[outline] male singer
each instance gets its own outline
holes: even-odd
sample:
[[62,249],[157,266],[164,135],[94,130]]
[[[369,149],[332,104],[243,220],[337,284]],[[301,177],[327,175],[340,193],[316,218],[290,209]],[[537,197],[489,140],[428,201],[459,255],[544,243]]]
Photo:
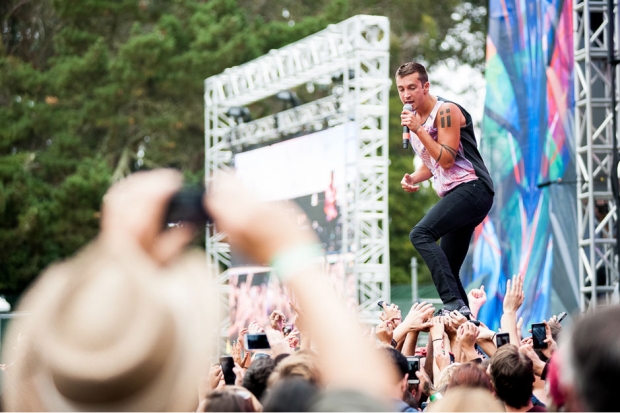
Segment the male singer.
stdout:
[[[410,174],[405,174],[401,182],[402,188],[411,194],[420,188],[417,184],[432,178],[435,190],[441,199],[410,232],[410,240],[427,265],[444,306],[436,315],[444,315],[456,309],[466,316],[471,316],[467,296],[459,276],[461,266],[466,256],[475,227],[483,221],[492,206],[494,193],[492,180],[478,151],[470,114],[459,105],[430,94],[428,76],[424,66],[413,61],[400,66],[396,73],[396,83],[401,101],[406,105],[411,105],[411,110],[403,110],[401,114],[401,125],[408,127],[410,141],[413,149],[423,162],[422,166]],[[440,246],[435,242],[440,239]]]

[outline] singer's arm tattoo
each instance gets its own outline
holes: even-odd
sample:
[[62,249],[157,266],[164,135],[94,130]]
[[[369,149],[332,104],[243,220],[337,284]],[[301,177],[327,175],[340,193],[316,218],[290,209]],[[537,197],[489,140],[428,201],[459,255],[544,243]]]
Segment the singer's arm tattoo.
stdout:
[[440,144],[441,146],[439,154],[437,158],[436,157],[436,161],[438,164],[442,156],[444,148],[454,160],[455,159],[456,159],[457,152],[452,148],[449,146],[445,144]]
[[445,116],[443,109],[440,113],[440,116],[441,128],[445,128],[447,126],[449,129],[451,126],[451,120],[450,109],[446,109],[445,112]]
[[446,149],[447,152],[451,155],[453,159],[456,159],[457,153],[454,149],[449,146],[445,144],[441,144],[442,148],[442,149]]

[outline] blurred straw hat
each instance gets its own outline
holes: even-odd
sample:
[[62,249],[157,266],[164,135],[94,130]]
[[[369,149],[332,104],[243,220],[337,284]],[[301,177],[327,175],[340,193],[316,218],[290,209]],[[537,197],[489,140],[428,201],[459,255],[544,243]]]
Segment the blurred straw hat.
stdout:
[[126,245],[112,247],[96,242],[74,259],[51,267],[40,277],[24,297],[18,309],[29,313],[11,323],[3,360],[11,364],[6,372],[4,393],[5,409],[12,411],[32,410],[43,411],[190,411],[196,408],[198,378],[208,372],[210,322],[208,304],[215,302],[209,296],[208,274],[204,254],[188,254],[168,268],[158,267],[138,248]]

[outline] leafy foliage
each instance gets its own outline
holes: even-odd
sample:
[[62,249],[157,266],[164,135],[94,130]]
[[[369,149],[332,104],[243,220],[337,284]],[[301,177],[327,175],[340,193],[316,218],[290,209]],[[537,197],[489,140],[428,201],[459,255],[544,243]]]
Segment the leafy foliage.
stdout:
[[[18,293],[49,263],[72,255],[97,234],[101,198],[110,184],[137,169],[172,166],[181,169],[189,182],[199,181],[204,173],[203,79],[300,39],[355,14],[387,14],[392,19],[393,70],[403,61],[422,56],[428,64],[450,56],[477,64],[483,60],[460,42],[463,33],[478,36],[484,29],[483,1],[474,0],[465,7],[456,0],[426,1],[385,0],[381,2],[336,0],[318,0],[314,2],[286,2],[287,11],[264,0],[83,0],[4,0],[0,5],[2,40],[0,47],[0,291]],[[406,197],[398,184],[403,173],[411,170],[411,155],[393,151],[390,178],[390,206],[393,280],[403,282],[409,279],[409,258],[413,252],[406,235],[416,220],[435,201],[430,190]],[[397,118],[393,116],[392,134],[395,144],[399,141]],[[390,106],[393,114],[400,112],[400,102],[394,97]],[[454,29],[465,20],[469,26],[465,32]]]

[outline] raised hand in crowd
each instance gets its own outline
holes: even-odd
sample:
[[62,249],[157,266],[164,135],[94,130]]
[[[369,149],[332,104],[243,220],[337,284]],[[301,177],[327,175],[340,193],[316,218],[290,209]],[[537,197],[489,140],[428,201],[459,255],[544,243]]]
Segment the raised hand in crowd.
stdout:
[[519,347],[519,351],[524,354],[532,361],[533,365],[534,374],[539,377],[542,375],[544,368],[546,363],[542,361],[538,355],[533,348],[531,337],[525,339],[523,344]]
[[460,360],[460,347],[457,342],[457,332],[459,325],[453,321],[449,314],[441,317],[444,324],[444,338],[446,338],[450,346],[450,350],[454,356],[456,360]]
[[435,342],[440,340],[443,341],[445,328],[445,318],[442,316],[439,316],[431,318],[430,323],[429,337]]
[[241,366],[241,365],[235,362],[235,364],[233,368],[233,372],[235,373],[235,381],[234,385],[237,386],[242,386],[243,384],[243,380],[245,375],[246,369],[242,367]]
[[450,312],[448,316],[451,323],[454,327],[456,329],[468,321],[466,317],[457,310],[455,310]]
[[457,341],[460,346],[461,350],[461,362],[468,362],[480,358],[475,348],[476,341],[479,335],[479,330],[477,326],[472,323],[467,322],[463,324],[458,328],[457,335]]
[[289,347],[293,350],[298,349],[296,348],[300,345],[301,337],[301,331],[296,328],[295,328],[289,332],[285,337],[285,339],[289,345]]
[[241,346],[241,347],[244,351],[248,351],[245,347],[245,337],[248,333],[248,329],[246,328],[242,328],[239,332],[237,341]]
[[476,342],[488,357],[492,357],[497,349],[495,341],[496,332],[495,332],[482,323],[478,328],[478,336]]
[[222,369],[220,365],[213,365],[210,370],[208,376],[207,387],[206,389],[207,393],[224,387],[225,383]]
[[111,245],[121,246],[134,241],[159,264],[166,265],[181,255],[185,248],[191,241],[193,237],[193,229],[189,226],[182,226],[174,227],[162,232],[161,224],[164,212],[170,197],[182,187],[183,177],[179,172],[166,169],[154,171],[136,173],[112,186],[105,195],[102,205],[100,239]]
[[401,311],[397,305],[392,303],[388,305],[385,301],[382,306],[384,310],[380,316],[381,321],[386,321],[392,323],[394,327],[398,326],[401,323],[402,319]]
[[562,330],[562,326],[560,322],[558,321],[558,317],[557,315],[553,315],[548,321],[551,331],[553,337],[556,342]]
[[394,327],[392,322],[387,321],[383,321],[377,325],[375,329],[375,334],[378,340],[383,343],[388,345],[392,345],[393,335],[393,331]]
[[456,323],[450,316],[451,315],[445,315],[447,316],[442,316],[441,318],[444,324],[444,333],[447,335],[450,342],[454,341],[456,338],[457,330],[460,325],[461,324]]
[[266,333],[269,344],[271,348],[272,356],[274,358],[281,354],[291,354],[292,352],[289,342],[284,336],[282,332],[275,329],[267,329]]
[[435,346],[433,358],[433,374],[435,386],[436,388],[442,376],[441,372],[442,373],[446,368],[450,366],[451,362],[450,355],[450,351],[444,347],[439,348],[439,346]]
[[265,329],[255,320],[253,320],[249,325],[247,330],[249,334],[258,334],[265,333]]
[[436,382],[438,379],[442,370],[450,364],[449,351],[450,353],[449,344],[446,336],[444,339],[445,323],[445,318],[442,316],[438,316],[431,319],[431,325],[429,333],[429,340],[431,343],[433,350],[433,376]]
[[232,344],[231,349],[231,355],[235,363],[241,366],[245,367],[249,365],[250,357],[250,353],[247,351],[244,352],[244,356],[242,357],[242,353],[243,347],[240,340],[238,340]]
[[543,342],[547,343],[547,347],[540,350],[547,358],[551,358],[552,354],[556,351],[558,347],[556,342],[553,337],[550,324],[546,321],[543,321],[545,326],[546,336]]
[[468,294],[469,307],[473,318],[477,319],[479,311],[482,306],[487,300],[487,296],[483,285],[481,285],[479,289],[473,288]]
[[273,330],[276,330],[282,332],[285,324],[286,322],[286,318],[284,314],[277,310],[274,310],[270,315],[269,317],[270,325]]
[[427,331],[430,327],[430,320],[434,311],[432,304],[424,302],[419,303],[414,303],[409,312],[401,324],[396,327],[394,331],[394,339],[397,343],[401,343],[409,333],[413,333],[416,339],[412,341],[417,341],[417,334],[422,331]]
[[482,324],[478,327],[478,333],[477,342],[479,343],[484,340],[488,341],[493,342],[496,334],[493,330],[489,329],[486,325]]
[[215,364],[211,366],[208,374],[203,382],[199,385],[198,392],[198,400],[199,402],[197,412],[204,411],[206,404],[206,399],[209,394],[222,389],[226,387],[225,383],[222,370],[219,364]]
[[510,343],[518,347],[520,344],[520,340],[517,328],[517,323],[516,312],[521,306],[524,300],[523,281],[523,277],[520,275],[513,275],[512,280],[507,280],[506,292],[503,303],[503,313],[501,320],[502,331],[505,331],[509,333]]
[[512,279],[507,280],[506,293],[504,297],[503,306],[503,310],[504,314],[509,313],[516,313],[519,308],[520,308],[524,301],[523,276],[519,274],[520,275],[513,275]]

